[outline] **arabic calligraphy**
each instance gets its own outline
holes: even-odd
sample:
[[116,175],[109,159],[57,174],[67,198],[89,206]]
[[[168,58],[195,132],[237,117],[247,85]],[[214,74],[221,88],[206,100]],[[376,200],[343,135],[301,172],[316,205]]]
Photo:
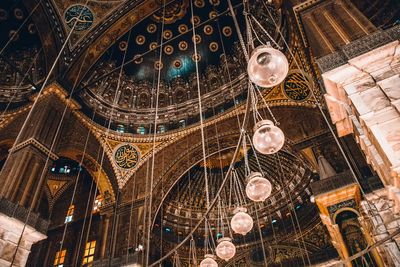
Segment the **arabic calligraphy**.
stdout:
[[[81,5],[74,5],[70,7],[66,10],[65,17],[65,22],[70,29],[74,28],[74,31],[78,31],[78,32],[87,30],[93,23],[94,19],[93,13],[92,12],[88,7]],[[76,23],[76,26],[74,27],[75,23]]]
[[301,72],[296,71],[289,74],[286,78],[283,87],[285,93],[287,97],[295,101],[302,101],[306,99],[307,99],[310,94],[310,87],[311,85],[308,77],[306,76],[305,75],[305,80]]
[[127,144],[120,146],[115,152],[114,157],[115,163],[120,167],[124,169],[128,169],[132,168],[136,165],[139,160],[139,155],[138,151],[134,146]]

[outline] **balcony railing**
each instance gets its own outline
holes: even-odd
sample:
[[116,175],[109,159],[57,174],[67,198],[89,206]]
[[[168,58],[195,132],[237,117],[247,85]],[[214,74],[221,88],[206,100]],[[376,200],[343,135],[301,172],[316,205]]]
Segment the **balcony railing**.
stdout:
[[314,195],[315,196],[319,195],[338,190],[338,189],[350,186],[356,184],[356,182],[353,177],[350,171],[346,171],[334,176],[333,176],[317,181],[311,183],[311,188]]
[[4,198],[0,198],[0,213],[2,213],[8,216],[16,219],[32,227],[38,231],[44,234],[46,234],[49,225],[49,221],[43,219],[39,217],[39,214],[33,212],[29,212],[29,210],[28,209],[24,207],[14,203]]

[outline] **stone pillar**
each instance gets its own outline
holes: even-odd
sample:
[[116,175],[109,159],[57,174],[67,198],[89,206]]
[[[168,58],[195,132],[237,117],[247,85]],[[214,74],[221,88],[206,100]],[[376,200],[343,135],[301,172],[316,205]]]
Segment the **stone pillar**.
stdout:
[[[322,75],[327,92],[325,96],[332,120],[336,124],[339,136],[343,136],[352,133],[359,144],[368,162],[378,174],[386,188],[387,196],[395,202],[395,212],[400,211],[400,45],[398,39],[352,58],[347,58],[341,65],[324,72]],[[376,41],[377,36],[371,36],[359,42],[371,43]],[[382,32],[382,38],[386,38],[394,33]],[[327,60],[323,58],[319,60],[320,67]],[[348,49],[353,49],[350,42]],[[332,55],[329,60],[334,60]]]
[[[44,234],[39,232],[35,229],[29,225],[24,228],[24,223],[14,218],[9,217],[2,213],[0,213],[0,266],[25,266],[32,244],[33,244],[48,237]],[[21,237],[22,231],[24,232]],[[18,245],[18,250],[16,250]]]
[[[46,238],[46,233],[49,222],[41,219],[39,214],[35,213],[40,204],[40,199],[50,166],[58,157],[56,153],[58,142],[53,140],[59,140],[55,133],[61,121],[65,107],[65,100],[66,93],[56,85],[50,85],[44,92],[38,101],[15,143],[3,167],[0,178],[0,266],[10,266],[12,261],[14,266],[25,266],[32,244]],[[64,121],[69,117],[70,108],[64,115]]]
[[314,56],[319,57],[327,55],[334,52],[340,47],[353,41],[376,30],[375,26],[348,0],[327,0],[321,1],[309,0],[301,1],[301,3],[292,0],[293,10],[300,30],[301,36],[306,47],[310,46]]
[[[366,196],[366,199],[361,202],[361,207],[363,212],[368,215],[366,220],[362,218],[359,219],[360,223],[366,231],[365,235],[369,237],[373,243],[377,242],[388,236],[400,227],[400,216],[394,212],[394,202],[386,197],[386,193],[384,189],[382,189]],[[387,241],[384,245],[377,248],[377,250],[382,257],[387,266],[400,266],[400,249],[399,251],[400,240],[400,236],[396,236],[391,240]]]
[[110,216],[109,214],[105,214],[104,217],[104,222],[102,239],[101,254],[101,259],[103,259],[105,258],[105,254],[107,241],[109,226]]

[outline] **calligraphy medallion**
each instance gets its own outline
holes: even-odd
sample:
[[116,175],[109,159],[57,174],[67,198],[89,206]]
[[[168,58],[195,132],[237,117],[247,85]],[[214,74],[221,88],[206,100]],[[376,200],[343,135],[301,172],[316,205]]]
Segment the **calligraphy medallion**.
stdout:
[[310,95],[310,88],[312,85],[308,76],[309,75],[304,74],[304,78],[302,74],[299,70],[294,70],[288,74],[284,82],[283,83],[283,90],[286,96],[290,99],[296,101],[303,101],[307,99]]
[[66,10],[65,15],[65,22],[70,29],[74,28],[74,31],[81,32],[86,30],[93,24],[94,18],[93,12],[87,7],[82,5],[72,5]]
[[118,146],[115,150],[114,154],[114,158],[115,164],[119,167],[123,169],[130,169],[134,167],[138,162],[140,157],[139,150],[136,146],[129,144],[125,144]]

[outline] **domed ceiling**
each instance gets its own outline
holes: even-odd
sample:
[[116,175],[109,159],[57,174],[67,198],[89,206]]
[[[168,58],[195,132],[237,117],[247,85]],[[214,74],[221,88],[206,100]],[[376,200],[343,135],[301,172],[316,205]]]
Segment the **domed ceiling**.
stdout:
[[[13,108],[25,104],[31,94],[36,92],[37,86],[43,80],[45,73],[45,64],[41,41],[34,23],[31,17],[27,18],[29,14],[21,1],[16,2],[8,0],[0,1],[0,46],[1,50],[0,57],[0,92],[0,101],[4,107]],[[22,26],[21,25],[24,20],[28,20]]]
[[[232,107],[245,99],[247,84],[245,71],[246,65],[232,18],[226,1],[214,0],[193,0],[193,15],[196,35],[193,39],[191,7],[189,0],[176,0],[152,14],[135,26],[116,42],[99,60],[82,82],[79,96],[87,113],[91,115],[96,114],[95,120],[101,122],[108,118],[113,117],[112,129],[117,129],[122,126],[125,132],[146,133],[154,118],[158,73],[160,69],[160,83],[158,97],[159,132],[183,127],[199,121],[198,96],[195,61],[198,62],[203,111],[205,118],[211,117]],[[244,25],[242,0],[232,1],[240,25]],[[272,36],[276,35],[273,21],[263,18],[266,28],[270,30]],[[269,6],[278,24],[282,24],[282,14],[272,6]],[[252,8],[257,8],[257,15],[265,6],[254,0]],[[194,41],[197,45],[198,57],[194,53]],[[164,15],[165,24],[161,23]]]
[[[308,187],[312,176],[312,172],[308,163],[295,154],[287,147],[279,153],[279,157],[275,155],[265,155],[259,154],[255,155],[252,149],[248,148],[248,158],[249,166],[252,171],[260,171],[260,165],[264,175],[272,184],[272,192],[268,200],[257,204],[246,198],[246,206],[250,213],[254,215],[254,209],[257,208],[260,224],[263,224],[265,234],[270,233],[272,223],[279,223],[290,229],[291,223],[289,217],[294,210],[302,216],[307,216],[311,218],[316,215],[316,210],[308,210],[303,208],[309,200],[311,193]],[[166,237],[171,236],[171,242],[178,231],[185,236],[191,229],[190,225],[194,225],[203,217],[206,210],[205,184],[203,163],[199,163],[186,172],[167,195],[157,217],[155,230],[160,227],[169,230]],[[210,190],[209,194],[210,200],[214,199],[232,159],[233,150],[229,149],[212,155],[207,160],[208,182]],[[237,192],[232,191],[234,180],[232,178],[224,188],[220,196],[224,204],[221,208],[230,221],[233,210],[238,204]],[[240,185],[240,190],[245,196],[245,162],[243,149],[234,166]],[[218,207],[214,207],[209,217],[210,226],[215,230],[220,222],[218,214]],[[196,233],[198,240],[203,240],[204,228],[200,227]],[[237,236],[240,244],[245,240]],[[245,237],[252,239],[252,234]]]

